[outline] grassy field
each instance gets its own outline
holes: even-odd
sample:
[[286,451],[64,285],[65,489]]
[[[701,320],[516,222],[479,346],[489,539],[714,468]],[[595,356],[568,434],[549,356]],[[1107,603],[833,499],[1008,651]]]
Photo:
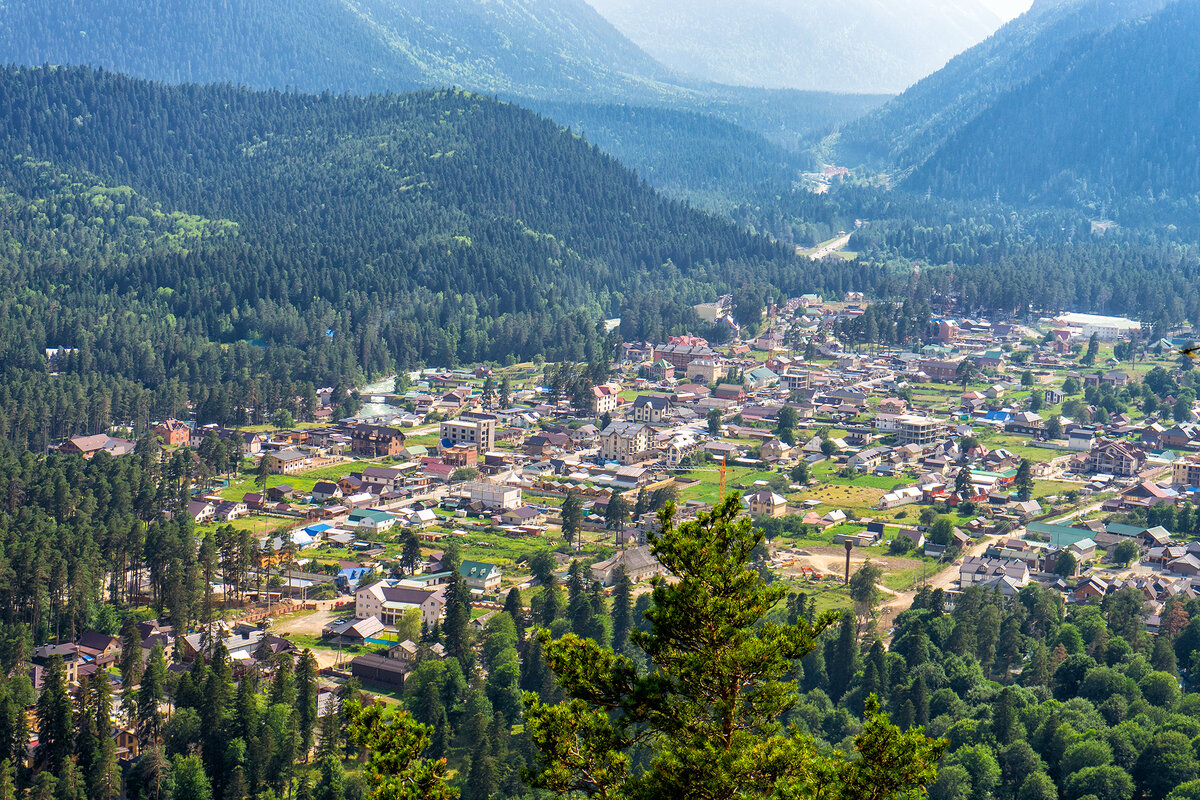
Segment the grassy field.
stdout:
[[[301,520],[296,518],[270,517],[256,515],[237,520],[232,524],[240,530],[247,530],[258,537],[277,529],[291,527]],[[201,533],[215,530],[226,523],[211,523],[201,526],[196,529]]]
[[815,601],[817,612],[833,611],[851,608],[853,604],[846,588],[840,585],[835,588],[828,583],[824,582],[796,581],[793,585],[796,591],[805,593]]
[[1054,451],[1043,448],[1033,447],[1024,444],[1029,440],[1028,436],[996,432],[998,433],[984,433],[977,436],[981,444],[990,449],[1004,448],[1020,458],[1026,458],[1035,463],[1044,463],[1064,454],[1059,451]]
[[851,478],[844,478],[834,474],[828,479],[829,483],[849,486],[877,488],[889,491],[895,488],[911,485],[911,481],[901,478],[868,474],[857,475]]
[[436,431],[428,434],[406,437],[404,441],[406,446],[423,446],[428,448],[435,446],[439,443],[439,435]]
[[650,390],[643,390],[627,389],[619,392],[618,396],[629,403],[635,401],[638,396],[670,397],[671,393],[667,392]]
[[[693,471],[686,473],[680,473],[677,477],[700,481],[696,485],[682,490],[679,495],[680,501],[690,501],[695,500],[715,504],[720,498],[720,474],[714,466],[713,471]],[[726,491],[744,491],[743,487],[749,488],[757,480],[768,480],[777,473],[767,470],[758,470],[747,467],[729,467],[726,474]]]
[[1038,499],[1053,495],[1060,495],[1068,491],[1079,491],[1082,487],[1080,484],[1046,480],[1034,480],[1034,487],[1032,495],[1034,499]]
[[820,514],[832,509],[840,509],[846,511],[853,511],[857,516],[869,515],[870,510],[888,490],[867,486],[850,485],[834,483],[828,483],[809,488],[790,497],[794,504],[806,500],[816,500],[822,504],[815,509]]
[[[309,492],[318,481],[335,481],[352,472],[360,472],[366,466],[380,466],[379,462],[363,461],[353,461],[323,467],[296,475],[271,475],[267,487],[289,484],[298,491]],[[220,493],[225,499],[242,500],[246,494],[260,491],[253,476],[247,477],[244,473],[240,480],[223,489]]]

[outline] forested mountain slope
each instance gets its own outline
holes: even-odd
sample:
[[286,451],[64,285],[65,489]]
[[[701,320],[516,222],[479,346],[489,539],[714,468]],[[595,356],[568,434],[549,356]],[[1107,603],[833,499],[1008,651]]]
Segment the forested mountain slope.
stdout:
[[996,99],[986,111],[951,137],[910,180],[913,187],[955,197],[999,196],[1010,201],[1091,205],[1095,210],[1131,208],[1147,218],[1154,201],[1179,201],[1194,215],[1200,188],[1200,58],[1200,1],[1180,0],[1152,17],[1126,23],[1105,34],[1078,37],[1054,64],[1028,83]]
[[[750,201],[764,193],[791,192],[803,173],[817,166],[809,154],[789,150],[739,126],[707,115],[659,108],[607,105],[538,103],[534,108],[569,128],[613,156],[663,192],[709,210],[726,212],[734,205]],[[654,142],[654,148],[646,147],[648,141]]]
[[718,86],[676,76],[628,40],[583,0],[215,0],[62,0],[51,13],[37,0],[10,0],[0,6],[0,65],[89,65],[165,82],[225,82],[257,88],[364,93],[457,87],[518,100],[638,103],[711,113],[790,144],[809,132],[849,121],[883,102],[884,98]]
[[213,0],[150,2],[146,0],[62,0],[50,14],[43,3],[13,0],[0,9],[0,62],[26,64],[92,64],[132,75],[175,82],[230,82],[259,87],[368,92],[411,89],[420,85],[466,86],[486,91],[536,94],[563,92],[574,94],[606,88],[614,94],[640,83],[670,80],[668,71],[621,36],[581,0],[500,0],[484,3],[473,0]]
[[944,68],[914,85],[890,102],[848,126],[841,133],[837,145],[842,159],[902,170],[923,162],[943,143],[986,111],[1010,91],[1048,71],[1064,53],[1077,46],[1077,39],[1086,42],[1124,22],[1157,12],[1170,0],[1038,0],[1027,13],[1007,24],[991,37],[950,61]]
[[[752,280],[794,290],[852,279],[850,266],[819,267],[797,260],[783,247],[657,194],[617,162],[551,122],[519,108],[465,93],[437,92],[363,98],[256,92],[228,87],[168,87],[77,67],[0,71],[0,176],[5,252],[0,368],[46,374],[45,347],[79,348],[66,371],[82,376],[120,376],[128,384],[127,418],[163,417],[193,401],[202,419],[229,419],[232,395],[253,395],[263,407],[312,386],[353,384],[362,374],[428,361],[441,364],[510,357],[595,358],[602,340],[597,321],[623,315],[627,335],[653,338],[691,318],[689,305]],[[41,432],[35,416],[46,390],[40,377],[0,384],[0,409],[33,416],[21,425]]]

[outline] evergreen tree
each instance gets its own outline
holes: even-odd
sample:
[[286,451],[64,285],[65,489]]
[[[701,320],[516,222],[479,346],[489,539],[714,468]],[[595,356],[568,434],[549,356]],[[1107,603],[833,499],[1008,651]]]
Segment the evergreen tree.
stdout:
[[633,626],[633,609],[632,584],[623,565],[616,570],[612,600],[612,646],[615,651],[620,652],[624,649]]
[[509,615],[513,621],[518,631],[523,631],[527,626],[527,620],[524,606],[522,600],[520,589],[517,587],[512,587],[506,595],[503,611]]
[[914,723],[921,726],[926,726],[929,722],[929,693],[924,679],[918,674],[913,681],[910,694],[914,712]]
[[[86,726],[94,731],[97,738],[93,751],[83,772],[88,797],[92,800],[106,800],[119,795],[122,781],[121,772],[117,757],[115,742],[110,734],[112,727],[112,694],[110,681],[104,671],[96,671],[86,684],[92,718]],[[79,729],[84,730],[84,724],[79,724]]]
[[835,702],[841,699],[857,669],[857,622],[851,614],[842,613],[837,638],[832,645],[831,658],[827,658],[829,681],[829,695]]
[[132,769],[129,779],[130,800],[173,800],[173,776],[171,764],[159,747],[154,746],[144,751]]
[[421,557],[420,544],[415,534],[410,530],[406,529],[402,535],[402,552],[400,558],[400,562],[401,568],[411,574],[415,573],[421,562]]
[[606,528],[610,530],[623,529],[630,516],[630,505],[627,499],[621,494],[614,494],[610,499],[605,511],[605,520]]
[[126,619],[121,630],[121,654],[119,664],[122,681],[122,686],[127,692],[140,682],[142,667],[142,641],[137,622],[131,614]]
[[561,593],[556,575],[551,574],[543,584],[538,597],[538,622],[545,627],[549,627],[553,622],[561,617],[563,612]]
[[316,784],[314,792],[314,800],[346,800],[345,787],[346,774],[340,758],[330,755],[326,755],[321,759],[319,779]]
[[166,666],[162,643],[157,643],[149,655],[136,697],[136,710],[137,732],[140,744],[143,749],[149,748],[159,743],[162,731],[162,716],[160,707],[164,699],[164,687],[166,676]]
[[[527,727],[546,767],[535,778],[535,785],[561,793],[575,791],[612,797],[630,794],[674,798],[729,798],[768,793],[790,787],[800,792],[829,781],[870,788],[875,798],[889,798],[932,780],[941,748],[918,734],[901,734],[882,717],[874,700],[867,702],[868,722],[856,744],[864,759],[850,763],[837,756],[819,756],[811,740],[782,734],[773,722],[796,702],[795,692],[781,680],[792,664],[814,648],[816,634],[833,620],[824,614],[816,626],[757,624],[786,594],[782,587],[766,585],[747,565],[750,553],[763,537],[745,518],[739,519],[740,498],[735,492],[712,511],[676,527],[672,503],[659,515],[663,533],[651,537],[651,550],[674,579],[654,586],[654,607],[646,614],[652,631],[632,637],[657,670],[643,675],[631,660],[571,634],[555,641],[542,633],[547,658],[572,700],[550,707],[527,695]],[[634,775],[625,749],[634,739],[654,742],[657,751],[644,774]]]
[[307,761],[314,742],[314,735],[318,714],[318,666],[314,654],[306,647],[299,658],[296,674],[296,722],[300,749],[303,759]]
[[1013,485],[1018,497],[1022,502],[1031,499],[1034,486],[1032,475],[1032,463],[1027,459],[1022,459],[1019,464],[1016,476]]
[[325,758],[342,752],[342,737],[341,714],[336,710],[330,710],[320,717],[320,731],[318,745],[318,755]]
[[281,705],[291,708],[296,705],[297,695],[296,679],[293,659],[290,653],[281,653],[272,658],[276,670],[272,681],[268,701],[272,705]]
[[15,776],[15,771],[11,762],[6,757],[0,763],[0,800],[17,800],[17,794]]
[[955,480],[955,492],[962,501],[970,500],[974,495],[971,471],[966,466],[959,470]]
[[24,763],[28,734],[25,709],[14,697],[13,679],[0,679],[0,759],[8,760],[10,764]]
[[463,800],[489,800],[498,789],[497,770],[495,758],[492,752],[492,743],[486,735],[479,738],[472,752],[470,766],[461,796]]
[[633,511],[633,515],[634,519],[639,519],[650,510],[650,497],[645,488],[641,488],[638,493]]
[[87,792],[84,778],[78,766],[74,760],[67,758],[63,763],[55,785],[55,800],[87,800]]
[[470,649],[470,590],[456,568],[451,571],[444,596],[446,600],[445,617],[442,626],[443,641],[447,655],[459,660],[466,672],[472,663],[472,655]]
[[70,757],[74,748],[72,705],[66,682],[65,666],[61,656],[55,655],[48,659],[43,675],[43,688],[37,702],[36,715],[38,726],[38,744],[35,759],[38,766],[54,775],[61,774],[64,762]]
[[569,490],[561,508],[562,534],[564,539],[569,542],[575,542],[582,528],[583,514],[583,504],[581,496],[576,489]]
[[27,794],[28,800],[56,800],[57,794],[57,778],[50,771],[43,771],[38,773],[30,789]]

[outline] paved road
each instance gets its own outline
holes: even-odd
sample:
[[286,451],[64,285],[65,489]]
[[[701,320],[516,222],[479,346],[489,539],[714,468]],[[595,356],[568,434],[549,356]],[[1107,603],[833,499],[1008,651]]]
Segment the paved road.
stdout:
[[844,249],[849,243],[851,238],[851,234],[846,234],[823,245],[808,256],[813,261],[821,260],[836,251]]

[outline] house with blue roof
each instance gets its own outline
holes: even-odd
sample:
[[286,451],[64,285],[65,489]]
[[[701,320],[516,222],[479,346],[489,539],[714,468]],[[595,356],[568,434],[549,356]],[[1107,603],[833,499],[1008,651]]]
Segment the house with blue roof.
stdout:
[[344,568],[340,569],[337,574],[337,581],[338,585],[352,592],[356,590],[363,578],[372,574],[373,570],[371,567],[359,566],[360,567]]

